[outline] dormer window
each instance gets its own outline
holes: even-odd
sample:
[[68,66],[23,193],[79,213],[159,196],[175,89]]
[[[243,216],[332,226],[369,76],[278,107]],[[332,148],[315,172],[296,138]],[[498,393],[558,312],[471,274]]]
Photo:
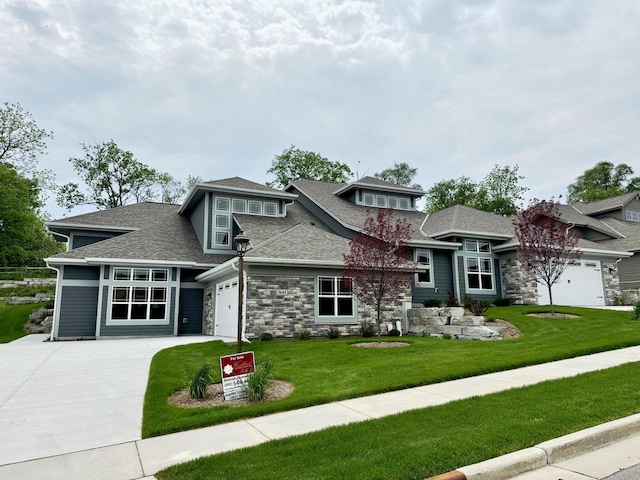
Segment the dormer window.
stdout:
[[369,206],[374,206],[375,197],[373,194],[369,193],[364,193],[363,197],[363,201],[364,205]]
[[637,211],[627,210],[625,212],[625,217],[627,221],[636,222],[640,222],[640,212]]
[[411,197],[373,193],[359,190],[355,196],[356,204],[372,207],[397,209],[404,210],[412,210],[412,201]]
[[411,203],[409,198],[404,197],[400,197],[399,200],[399,209],[406,210],[410,210],[411,208]]

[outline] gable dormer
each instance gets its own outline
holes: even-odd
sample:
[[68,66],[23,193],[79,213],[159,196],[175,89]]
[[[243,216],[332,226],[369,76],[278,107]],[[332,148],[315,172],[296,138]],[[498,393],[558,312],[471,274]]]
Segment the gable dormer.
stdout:
[[374,177],[367,176],[360,179],[347,185],[334,192],[336,195],[346,199],[357,205],[381,208],[392,208],[398,210],[403,210],[412,211],[416,209],[416,200],[423,196],[423,191],[395,184],[378,179]]
[[237,177],[200,183],[195,186],[188,196],[180,210],[180,214],[189,217],[205,253],[229,253],[234,249],[233,238],[240,232],[234,220],[234,215],[250,215],[272,217],[286,217],[286,204],[293,202],[298,195],[288,193]]

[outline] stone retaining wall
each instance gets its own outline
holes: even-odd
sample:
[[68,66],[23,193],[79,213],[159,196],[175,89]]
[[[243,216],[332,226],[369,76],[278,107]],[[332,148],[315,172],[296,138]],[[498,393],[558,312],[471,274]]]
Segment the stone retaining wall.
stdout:
[[7,303],[13,305],[36,303],[46,302],[54,299],[56,295],[52,294],[37,293],[34,297],[15,297],[17,296],[9,297],[0,297],[0,303]]
[[484,317],[480,316],[464,316],[464,308],[460,307],[448,307],[440,308],[434,307],[432,308],[411,308],[407,313],[409,326],[408,327],[409,333],[425,334],[435,337],[441,337],[444,335],[450,335],[455,338],[462,339],[497,340],[502,339],[497,331],[488,327],[484,326]]
[[29,287],[52,286],[56,286],[56,278],[26,278],[20,281],[14,280],[0,280],[0,289],[5,289],[21,287]]

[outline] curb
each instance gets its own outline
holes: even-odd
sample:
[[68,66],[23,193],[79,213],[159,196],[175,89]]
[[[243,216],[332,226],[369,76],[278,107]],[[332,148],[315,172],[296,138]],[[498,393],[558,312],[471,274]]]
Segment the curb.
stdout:
[[507,480],[515,476],[593,451],[640,432],[640,413],[585,429],[571,434],[541,443],[535,446],[460,468],[454,471],[431,477],[424,480]]

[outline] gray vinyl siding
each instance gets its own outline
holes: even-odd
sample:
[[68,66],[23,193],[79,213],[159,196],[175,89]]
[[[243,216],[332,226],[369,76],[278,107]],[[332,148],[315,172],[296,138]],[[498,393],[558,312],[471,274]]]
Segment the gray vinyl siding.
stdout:
[[112,238],[117,235],[79,235],[73,234],[71,238],[71,250],[75,249],[96,243],[107,239]]
[[446,300],[449,294],[455,294],[455,288],[453,280],[452,265],[452,252],[446,251],[432,251],[433,266],[432,271],[434,282],[434,288],[419,288],[415,286],[415,280],[412,284],[412,303],[421,303],[427,299],[431,299]]
[[60,304],[58,338],[93,337],[96,335],[96,324],[98,301],[98,287],[62,286],[59,302]]
[[174,335],[175,313],[176,297],[177,291],[176,287],[171,287],[170,300],[167,306],[169,314],[169,323],[166,325],[106,325],[106,319],[108,310],[109,292],[109,287],[105,286],[103,288],[101,324],[100,335],[104,337],[114,336],[119,337],[148,336],[147,337],[157,336]]
[[635,288],[640,288],[640,252],[636,252],[632,257],[624,258],[618,263],[618,270],[620,282],[620,286],[622,289]]
[[180,288],[180,302],[178,332],[180,334],[201,334],[203,330],[203,308],[204,310],[203,298],[204,290],[201,288]]
[[68,265],[64,266],[63,277],[64,280],[86,280],[90,281],[99,280],[100,276],[100,267],[94,266],[89,267],[83,266],[75,266]]
[[622,213],[621,211],[621,220],[625,220],[626,222],[626,211],[640,212],[640,201],[635,200],[631,200],[624,208]]
[[339,222],[318,206],[306,197],[299,191],[295,188],[291,188],[291,192],[299,195],[297,202],[303,206],[312,214],[318,218],[332,230],[336,234],[342,237],[350,239],[357,236],[358,233],[345,227]]
[[205,221],[205,202],[208,197],[203,198],[199,203],[193,211],[190,216],[190,220],[201,245],[204,247]]

